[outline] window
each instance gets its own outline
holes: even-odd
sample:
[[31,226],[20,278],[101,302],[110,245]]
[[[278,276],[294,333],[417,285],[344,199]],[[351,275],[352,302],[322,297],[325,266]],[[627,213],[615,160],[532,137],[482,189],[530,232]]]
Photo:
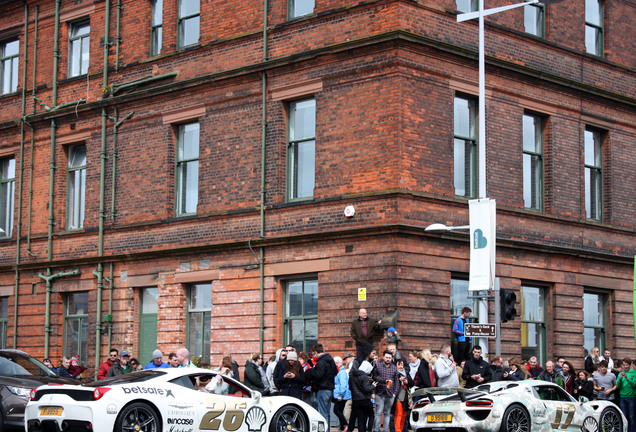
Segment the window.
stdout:
[[82,21],[80,22],[70,24],[69,29],[69,76],[72,77],[87,74],[89,65],[90,41],[90,21]]
[[456,4],[457,10],[464,13],[469,12],[478,11],[478,0],[456,0]]
[[79,354],[80,358],[86,358],[87,352],[86,350],[88,338],[88,292],[80,292],[76,293],[70,293],[66,295],[65,316],[64,341],[64,356],[72,356]]
[[308,352],[313,345],[317,344],[318,340],[318,282],[315,278],[306,280],[287,281],[285,289],[284,324],[284,345],[293,345],[299,351]]
[[178,17],[178,44],[179,48],[198,43],[200,28],[200,0],[179,0]]
[[67,229],[79,229],[83,228],[85,212],[86,169],[86,147],[82,144],[70,146],[68,160],[67,191]]
[[176,203],[177,215],[181,215],[196,214],[198,202],[198,183],[199,161],[199,123],[189,123],[191,124],[180,125],[178,129],[177,162],[177,189]]
[[527,286],[521,286],[521,315],[522,321],[521,326],[522,348],[522,359],[527,360],[532,356],[536,356],[538,360],[539,364],[545,364],[546,359],[546,324],[545,291],[543,288]]
[[5,158],[0,160],[0,230],[1,228],[0,237],[11,237],[14,219],[14,198],[15,176],[15,158]]
[[291,103],[289,108],[288,157],[288,199],[291,200],[312,198],[315,185],[315,141],[316,119],[316,109],[315,98]]
[[604,295],[590,292],[585,292],[583,297],[584,303],[583,311],[584,335],[584,348],[588,354],[593,347],[598,347],[602,351],[606,344],[605,337],[606,319],[605,315],[606,305],[606,299]]
[[[461,314],[462,309],[467,306],[471,308],[473,311],[468,319],[469,322],[477,322],[478,316],[477,312],[479,309],[479,301],[475,299],[469,299],[469,290],[468,292],[469,283],[468,279],[464,279],[452,278],[450,288],[451,296],[450,294],[451,317],[450,327],[451,329],[455,321]],[[456,356],[457,352],[457,340],[455,337],[451,337],[451,345],[452,351]]]
[[604,45],[603,41],[604,37],[604,27],[603,22],[604,18],[603,13],[603,0],[585,0],[585,44],[587,53],[599,56],[603,56],[604,49]]
[[525,208],[537,210],[543,210],[543,121],[541,117],[529,114],[523,114],[523,195]]
[[161,53],[162,43],[162,28],[163,6],[163,0],[153,0],[152,4],[151,13],[151,56],[157,55]]
[[537,3],[524,6],[524,27],[526,32],[533,35],[541,37],[545,37],[545,5],[542,3]]
[[288,6],[289,10],[288,11],[289,18],[294,18],[299,17],[304,15],[313,14],[315,5],[315,0],[288,0]]
[[585,205],[586,217],[589,219],[602,220],[602,183],[603,179],[602,172],[602,133],[598,130],[588,128],[585,132],[585,150],[584,154],[585,164]]
[[209,364],[210,358],[211,318],[212,296],[211,284],[194,284],[189,288],[188,311],[188,348],[192,357],[199,357],[201,361]]
[[477,159],[478,155],[477,142],[477,126],[478,122],[476,101],[473,99],[469,99],[461,97],[455,97],[454,104],[454,180],[455,194],[462,197],[473,198],[477,196]]
[[18,80],[19,40],[13,40],[15,41],[4,42],[0,42],[0,76],[2,80],[2,86],[0,94],[12,93],[17,91]]
[[8,312],[8,307],[9,297],[0,297],[0,349],[4,349],[7,348],[7,334]]

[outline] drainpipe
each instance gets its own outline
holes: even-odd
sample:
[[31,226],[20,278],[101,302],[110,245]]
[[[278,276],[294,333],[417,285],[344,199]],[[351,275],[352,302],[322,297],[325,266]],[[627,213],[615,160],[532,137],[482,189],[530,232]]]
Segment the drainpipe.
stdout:
[[[264,70],[262,76],[262,129],[261,152],[261,169],[260,214],[260,237],[264,239],[265,225],[265,201],[266,197],[265,184],[266,155],[267,113],[267,76]],[[260,250],[259,267],[260,299],[260,320],[259,343],[259,351],[262,355],[264,348],[264,247],[261,246]],[[267,61],[267,39],[268,17],[268,0],[264,0],[263,33],[263,62]]]
[[102,88],[106,89],[108,85],[108,59],[110,43],[109,38],[110,4],[110,0],[106,0],[105,9],[105,20],[104,41],[103,45],[104,45],[103,73],[103,81]]
[[[31,256],[35,256],[31,250],[31,233],[32,213],[33,191],[34,153],[34,147],[35,143],[34,136],[34,128],[30,125],[31,129],[31,140],[30,163],[30,167],[29,194],[28,215],[27,251],[27,254]],[[36,5],[35,14],[35,27],[33,65],[32,92],[32,113],[35,114],[36,106],[36,99],[35,94],[36,84],[36,80],[38,36],[38,27],[39,7]]]
[[[46,284],[46,302],[48,306],[50,303],[50,296],[53,291],[51,287],[53,280],[59,278],[69,276],[79,275],[81,270],[77,269],[66,272],[60,272],[55,274],[51,274],[50,266],[49,268],[48,266],[46,276],[40,273],[39,276],[41,279],[45,280]],[[44,357],[49,357],[49,337],[51,332],[50,319],[50,310],[47,306],[45,317],[45,336]]]
[[[54,215],[53,211],[54,203],[54,180],[56,168],[55,163],[56,130],[57,124],[53,118],[51,121],[51,150],[50,173],[49,198],[48,204],[49,208],[48,225],[48,240],[47,261],[52,262],[52,240],[54,220]],[[57,92],[59,49],[59,31],[60,9],[61,0],[56,0],[55,18],[53,68],[52,107],[57,106]],[[50,316],[51,280],[55,277],[61,276],[51,275],[51,270],[48,266],[46,276],[40,275],[46,282],[45,326],[45,357],[49,356]],[[76,273],[79,274],[79,269]]]
[[[99,203],[98,248],[98,256],[103,258],[104,236],[104,220],[105,216],[104,212],[105,188],[105,171],[107,155],[106,152],[106,134],[107,120],[108,116],[105,108],[102,108],[101,150],[100,153],[100,180]],[[103,270],[103,264],[99,261],[97,270],[92,272],[97,278],[96,320],[96,326],[95,375],[100,364],[101,344],[102,314],[102,308]],[[108,68],[105,64],[104,71]]]
[[18,211],[16,250],[15,284],[14,299],[14,321],[13,344],[13,348],[17,349],[17,329],[19,282],[20,278],[19,268],[20,262],[21,227],[22,213],[22,194],[23,184],[24,160],[25,121],[24,123],[26,104],[26,79],[28,39],[28,4],[25,4],[24,44],[25,50],[23,59],[22,95],[21,116],[23,120],[21,124],[20,155],[20,163]]
[[113,134],[113,143],[112,166],[112,174],[111,197],[111,222],[114,223],[116,215],[115,207],[116,187],[116,174],[118,154],[118,132],[119,128],[123,122],[129,119],[134,115],[134,111],[130,112],[127,116],[120,120],[118,120],[118,112],[117,108],[114,109],[115,115],[110,119],[114,121]]
[[[100,163],[100,181],[99,204],[98,252],[98,257],[103,258],[104,230],[104,217],[105,169],[107,156],[106,151],[106,138],[107,116],[106,109],[102,107],[102,117]],[[95,365],[95,377],[100,363],[101,345],[102,313],[103,263],[99,261],[97,268],[93,273],[97,278],[96,320]],[[108,83],[108,59],[110,43],[109,38],[110,12],[110,0],[106,0],[105,6],[104,39],[103,78],[102,89],[107,89]]]
[[123,6],[121,2],[121,0],[118,0],[117,5],[117,16],[116,25],[117,29],[116,38],[116,50],[115,69],[118,70],[119,68],[119,52],[121,39],[120,36],[120,23],[121,11],[123,10]]

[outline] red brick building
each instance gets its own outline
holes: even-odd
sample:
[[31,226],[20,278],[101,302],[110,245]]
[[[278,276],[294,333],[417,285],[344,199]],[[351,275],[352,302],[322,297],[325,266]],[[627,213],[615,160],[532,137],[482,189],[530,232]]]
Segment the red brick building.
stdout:
[[[423,228],[435,222],[466,226],[469,199],[477,195],[477,21],[457,23],[457,14],[476,7],[470,0],[266,0],[259,2],[208,0],[133,0],[21,1],[0,0],[1,107],[0,112],[1,228],[6,232],[0,240],[0,318],[3,346],[22,349],[38,357],[80,353],[90,369],[103,360],[110,346],[129,350],[144,363],[157,346],[166,354],[182,346],[215,363],[230,353],[242,364],[250,352],[272,353],[290,340],[301,350],[318,340],[334,353],[352,349],[348,326],[363,306],[376,318],[398,308],[403,350],[449,342],[452,318],[467,304],[468,238],[464,233],[426,233]],[[587,348],[611,346],[614,357],[634,356],[633,279],[636,244],[636,96],[634,3],[626,0],[589,2],[566,0],[557,4],[528,6],[486,18],[487,195],[497,201],[497,273],[502,287],[516,292],[518,317],[502,325],[503,357],[538,355],[541,361],[563,354],[580,368]],[[505,0],[489,0],[488,8],[512,3]],[[355,208],[354,216],[344,216],[346,206]],[[495,320],[492,301],[486,321]]]

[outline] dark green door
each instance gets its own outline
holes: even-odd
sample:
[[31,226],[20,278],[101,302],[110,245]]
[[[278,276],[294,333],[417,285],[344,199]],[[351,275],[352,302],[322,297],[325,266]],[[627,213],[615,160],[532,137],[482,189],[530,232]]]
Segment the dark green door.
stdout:
[[152,353],[157,347],[157,322],[158,300],[158,288],[155,287],[151,288],[143,288],[141,294],[140,334],[139,335],[139,361],[143,366],[152,360]]

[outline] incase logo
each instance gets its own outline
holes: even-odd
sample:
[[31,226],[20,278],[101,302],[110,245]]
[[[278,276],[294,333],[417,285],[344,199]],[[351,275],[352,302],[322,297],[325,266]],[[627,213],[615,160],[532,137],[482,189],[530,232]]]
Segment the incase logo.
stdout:
[[193,419],[185,418],[168,418],[167,422],[169,423],[167,424],[182,425],[193,425]]

